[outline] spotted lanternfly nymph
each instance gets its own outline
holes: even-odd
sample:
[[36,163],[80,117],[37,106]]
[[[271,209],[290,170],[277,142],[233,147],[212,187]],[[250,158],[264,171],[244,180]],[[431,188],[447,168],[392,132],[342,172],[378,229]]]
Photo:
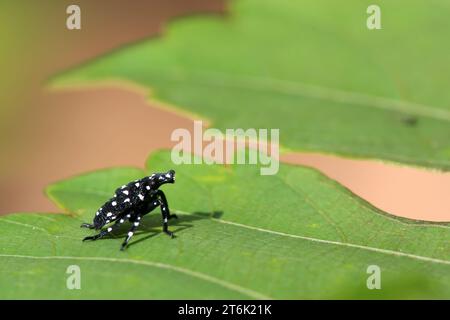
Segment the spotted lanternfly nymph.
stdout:
[[170,170],[165,173],[155,173],[150,176],[129,183],[117,189],[113,197],[109,200],[97,211],[93,220],[93,224],[83,223],[80,227],[99,230],[110,223],[115,222],[113,225],[103,230],[97,235],[85,237],[82,241],[91,240],[96,240],[101,238],[113,231],[127,220],[131,222],[132,225],[120,249],[124,250],[140,223],[143,216],[160,206],[163,220],[163,232],[167,234],[173,238],[173,233],[168,230],[168,220],[172,218],[177,218],[176,214],[170,214],[167,200],[163,192],[158,188],[163,184],[175,182],[175,170]]

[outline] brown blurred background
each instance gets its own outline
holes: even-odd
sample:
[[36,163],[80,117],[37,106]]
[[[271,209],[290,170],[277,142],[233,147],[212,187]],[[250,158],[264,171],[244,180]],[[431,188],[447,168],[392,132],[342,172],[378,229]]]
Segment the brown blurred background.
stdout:
[[[0,20],[5,27],[1,28],[0,74],[1,157],[0,168],[0,213],[27,211],[37,212],[41,211],[58,212],[55,207],[43,194],[44,187],[50,183],[76,174],[101,168],[125,165],[142,166],[147,156],[152,150],[171,147],[170,134],[176,127],[192,128],[192,119],[159,108],[147,100],[146,92],[136,87],[111,84],[66,90],[50,91],[45,83],[50,76],[127,44],[154,36],[163,31],[164,22],[179,15],[203,13],[225,15],[225,0],[210,0],[132,1],[128,2],[113,0],[82,0],[75,3],[81,7],[82,30],[66,30],[66,8],[72,1],[46,1],[36,2],[1,2],[0,7]],[[438,221],[450,221],[450,174],[366,160],[354,160],[316,154],[289,154],[281,156],[283,161],[315,167],[379,208],[393,214],[418,219]],[[116,153],[116,145],[129,145],[126,153]],[[100,125],[103,123],[116,123],[117,127]],[[149,119],[157,120],[148,125]]]
[[[170,133],[174,128],[190,125],[190,120],[150,107],[145,103],[143,95],[120,87],[53,92],[46,88],[46,80],[55,74],[119,47],[161,33],[164,23],[176,16],[201,13],[222,14],[224,7],[223,1],[199,0],[153,0],[149,1],[89,0],[75,1],[81,9],[82,30],[67,30],[66,25],[66,9],[73,1],[46,0],[37,2],[1,2],[0,7],[1,21],[6,23],[8,32],[1,34],[2,39],[9,39],[1,47],[1,69],[7,71],[0,75],[0,85],[3,93],[0,98],[2,155],[0,165],[0,213],[24,211],[55,211],[56,209],[43,193],[43,188],[50,183],[69,176],[98,168],[125,165],[142,166],[149,152],[157,148],[170,147]],[[126,153],[117,153],[114,147],[125,142],[130,146]],[[119,126],[123,128],[140,128],[125,135],[116,135]],[[162,126],[148,125],[148,120],[153,118],[164,120],[152,122]],[[116,123],[118,127],[100,125],[105,122]],[[127,142],[135,140],[133,134],[142,138],[131,145]]]

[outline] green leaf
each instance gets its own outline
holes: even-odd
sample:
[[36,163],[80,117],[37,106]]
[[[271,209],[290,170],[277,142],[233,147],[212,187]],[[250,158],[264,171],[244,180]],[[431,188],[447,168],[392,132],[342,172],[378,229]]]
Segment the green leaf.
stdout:
[[[39,214],[17,214],[1,217],[0,258],[2,269],[0,273],[1,298],[237,298],[450,298],[450,233],[448,224],[434,224],[395,218],[379,211],[354,196],[347,190],[312,169],[281,165],[278,176],[261,176],[257,166],[182,165],[176,167],[177,179],[175,184],[163,186],[172,209],[180,218],[168,221],[177,238],[171,239],[161,232],[161,216],[158,209],[144,218],[142,226],[125,252],[118,251],[129,224],[112,238],[83,243],[80,239],[95,232],[79,228],[80,223],[90,221],[98,207],[111,196],[117,186],[150,173],[171,168],[170,152],[158,152],[149,159],[146,170],[123,168],[103,170],[56,183],[48,188],[47,193],[71,215]],[[81,290],[67,290],[66,285],[66,268],[77,264],[81,270]],[[368,290],[366,286],[368,265],[378,265],[381,270],[381,290]]]
[[443,1],[376,1],[381,8],[382,30],[368,30],[366,26],[367,8],[374,1],[364,0],[337,1],[325,0],[292,1],[288,0],[237,0],[230,3],[230,18],[202,16],[179,19],[171,24],[163,38],[152,39],[117,51],[56,78],[55,83],[60,85],[114,78],[134,82],[151,89],[153,97],[207,119],[217,128],[280,128],[280,143],[285,149],[320,151],[360,157],[376,158],[450,170],[450,95],[448,75],[450,71],[450,44],[448,40],[450,5]]

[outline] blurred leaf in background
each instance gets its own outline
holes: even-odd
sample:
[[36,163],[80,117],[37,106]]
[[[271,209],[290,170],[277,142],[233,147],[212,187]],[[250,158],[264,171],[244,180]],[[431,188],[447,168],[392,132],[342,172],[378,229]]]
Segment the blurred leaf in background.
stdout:
[[291,1],[287,0],[237,0],[231,2],[230,16],[226,18],[197,16],[178,20],[170,25],[164,37],[147,41],[112,53],[54,79],[54,84],[64,85],[110,78],[128,80],[150,88],[154,97],[213,121],[212,125],[219,128],[281,128],[281,146],[293,150],[308,150],[362,157],[376,158],[448,170],[450,169],[450,66],[450,43],[447,38],[450,31],[450,4],[442,0],[378,1],[382,14],[382,30],[369,30],[366,25],[367,8],[373,2],[356,0],[341,2],[326,0]]
[[[430,224],[392,217],[380,212],[315,170],[281,164],[278,176],[261,176],[257,166],[182,165],[177,167],[177,184],[164,187],[172,211],[179,215],[179,220],[170,220],[170,229],[175,231],[176,239],[171,239],[161,232],[161,217],[159,209],[144,218],[142,226],[125,252],[118,251],[129,224],[113,237],[83,244],[80,240],[94,231],[78,228],[82,221],[90,221],[98,207],[111,196],[117,186],[145,175],[172,167],[169,152],[158,152],[149,159],[146,170],[121,168],[99,171],[56,183],[48,188],[48,195],[71,215],[15,214],[0,218],[2,233],[0,240],[0,254],[2,269],[0,298],[229,298],[439,298],[450,298],[450,236],[448,224]],[[67,290],[66,285],[66,267],[77,264],[81,269],[81,290]],[[368,290],[366,286],[368,265],[380,266],[382,290]]]

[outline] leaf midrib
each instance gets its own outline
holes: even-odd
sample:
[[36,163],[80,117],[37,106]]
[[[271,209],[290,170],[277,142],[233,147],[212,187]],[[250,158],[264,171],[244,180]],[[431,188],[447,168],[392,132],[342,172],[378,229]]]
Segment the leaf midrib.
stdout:
[[[208,219],[216,222],[235,226],[252,230],[271,234],[281,236],[298,239],[310,241],[318,243],[348,247],[395,256],[404,257],[417,260],[422,261],[439,264],[450,265],[450,260],[446,260],[434,258],[401,252],[393,250],[379,248],[361,245],[345,242],[335,241],[316,238],[298,235],[256,227],[243,224],[226,220],[209,217]],[[196,217],[204,218],[206,217],[196,214],[174,209],[173,211],[180,214],[198,216]],[[58,237],[56,234],[52,236]],[[33,230],[38,230],[37,227]]]
[[[210,217],[212,220],[242,227],[263,232],[294,238],[312,241],[315,242],[357,248],[370,251],[392,255],[412,258],[418,260],[442,264],[450,265],[450,260],[445,260],[401,252],[393,250],[385,249],[355,244],[353,243],[328,240],[298,235],[290,234],[278,231],[270,230],[229,221]],[[397,222],[408,226],[421,227],[441,227],[448,228],[448,226],[436,225],[425,225],[407,224],[394,219]],[[179,210],[173,209],[173,211],[178,213],[199,216],[194,213],[191,213]],[[88,191],[84,189],[82,190],[71,190],[71,192],[84,194]],[[96,190],[97,195],[106,195],[108,193]],[[382,216],[383,218],[391,220],[394,218]],[[185,175],[195,181],[191,176]],[[285,184],[290,186],[292,188],[286,181]],[[206,188],[207,192],[211,191]]]
[[43,260],[71,260],[94,261],[121,263],[149,266],[182,273],[186,275],[207,281],[221,286],[248,296],[251,298],[258,299],[268,300],[272,298],[256,291],[235,284],[212,276],[207,274],[185,268],[163,263],[146,260],[124,259],[120,259],[105,257],[65,256],[34,256],[24,255],[4,254],[0,254],[1,257]]
[[[450,111],[445,109],[423,104],[416,103],[403,100],[372,95],[364,93],[313,85],[301,82],[281,79],[270,77],[256,76],[241,74],[232,75],[224,72],[208,71],[195,71],[182,69],[169,71],[152,68],[152,70],[164,75],[167,80],[175,82],[187,82],[183,76],[180,77],[180,71],[184,72],[188,75],[190,84],[195,80],[196,84],[206,86],[225,87],[268,92],[269,91],[290,95],[301,96],[322,100],[376,108],[391,111],[407,113],[413,115],[437,119],[438,120],[450,122]],[[137,79],[133,82],[139,82]]]
[[[335,241],[303,236],[299,235],[290,234],[282,232],[270,230],[238,223],[216,218],[210,217],[209,219],[217,222],[231,225],[249,229],[262,232],[273,234],[286,237],[299,239],[326,244],[333,245],[356,248],[369,251],[391,255],[405,257],[418,260],[446,265],[450,265],[450,260],[445,260],[433,258],[395,251],[395,250],[384,249],[355,244],[344,242]],[[185,214],[197,216],[202,217],[202,216],[177,210],[173,210],[176,212],[181,214]]]

